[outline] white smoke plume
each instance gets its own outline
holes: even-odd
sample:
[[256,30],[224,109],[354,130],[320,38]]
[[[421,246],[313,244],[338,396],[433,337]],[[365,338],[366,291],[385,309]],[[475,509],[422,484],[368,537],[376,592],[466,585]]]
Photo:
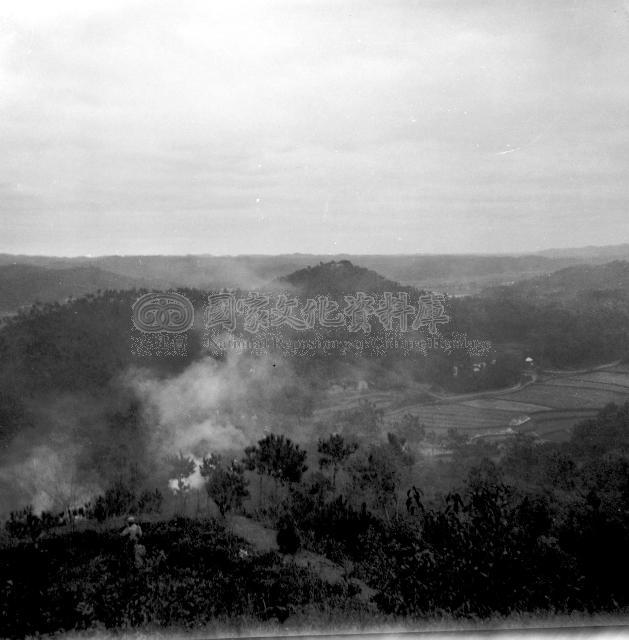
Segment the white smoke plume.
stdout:
[[95,399],[81,395],[66,394],[62,396],[40,400],[34,410],[36,426],[20,433],[3,453],[0,463],[0,503],[3,507],[2,512],[31,504],[37,514],[45,510],[72,508],[82,505],[102,489],[99,477],[89,464],[89,449],[101,433],[103,407]]
[[193,490],[201,489],[205,483],[205,479],[201,474],[201,467],[204,461],[194,456],[189,456],[195,464],[195,468],[193,473],[185,478],[172,478],[168,480],[168,486],[172,493],[176,495]]
[[[192,364],[179,375],[165,377],[147,369],[130,369],[98,397],[76,394],[38,399],[35,409],[35,426],[22,432],[0,456],[0,504],[2,513],[31,504],[38,511],[81,506],[102,492],[124,472],[123,465],[130,464],[139,470],[147,486],[166,488],[168,469],[165,460],[180,453],[194,457],[197,469],[185,482],[192,490],[201,487],[204,481],[200,474],[201,458],[212,453],[230,453],[240,457],[244,448],[262,438],[270,430],[283,430],[291,418],[281,418],[275,394],[296,382],[288,364],[265,357],[253,357],[231,354],[224,362],[207,358]],[[139,405],[140,425],[128,418],[129,408],[136,401]],[[112,418],[118,412],[122,417]]]
[[200,457],[209,453],[242,449],[258,437],[261,430],[257,425],[257,417],[246,412],[243,407],[250,390],[251,381],[256,377],[255,369],[244,378],[236,359],[226,362],[220,362],[207,358],[192,365],[175,378],[159,379],[143,371],[129,371],[126,380],[142,404],[146,421],[150,424],[150,446],[154,455],[161,456],[175,455],[180,452]]
[[11,486],[18,495],[28,496],[35,513],[40,513],[45,510],[73,508],[84,504],[100,489],[98,485],[78,480],[78,474],[72,462],[74,456],[78,455],[78,450],[67,450],[62,453],[47,445],[37,445],[29,452],[26,458],[2,468],[0,472],[0,484]]

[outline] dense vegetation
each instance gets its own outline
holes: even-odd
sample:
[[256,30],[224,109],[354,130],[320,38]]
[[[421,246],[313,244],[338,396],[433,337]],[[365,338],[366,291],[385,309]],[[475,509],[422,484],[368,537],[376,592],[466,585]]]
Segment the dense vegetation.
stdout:
[[[309,358],[297,358],[293,364],[306,385],[318,386],[338,373],[339,367],[348,362],[370,372],[370,378],[396,384],[404,378],[433,383],[452,391],[472,391],[517,383],[524,355],[531,355],[542,365],[558,367],[581,366],[625,357],[628,345],[629,301],[624,285],[629,271],[628,263],[616,263],[591,268],[586,279],[580,270],[561,272],[542,280],[489,290],[481,296],[449,299],[447,311],[452,321],[440,327],[446,338],[458,333],[494,344],[490,364],[477,376],[472,365],[478,360],[465,348],[435,349],[426,352],[368,354],[367,361],[359,353],[333,354],[312,353]],[[64,303],[38,305],[6,322],[0,333],[0,355],[4,364],[0,376],[0,437],[8,436],[28,423],[23,399],[47,392],[70,391],[100,391],[132,364],[148,367],[162,375],[173,375],[206,353],[203,344],[203,320],[200,311],[188,340],[186,357],[142,357],[133,354],[133,340],[139,338],[130,325],[130,307],[141,291],[104,291]],[[377,294],[397,286],[377,274],[342,261],[299,271],[285,279],[301,294],[356,292],[362,288]],[[348,339],[347,330],[332,329],[296,332],[286,329],[284,336],[303,339]],[[200,290],[181,289],[201,311],[208,295]],[[372,318],[373,334],[384,333],[381,324]],[[557,295],[557,289],[564,287],[575,295]],[[420,337],[411,332],[401,335],[411,340]],[[518,346],[503,349],[499,346],[506,343]],[[592,287],[576,286],[582,280]],[[459,376],[451,375],[456,364]],[[312,402],[303,398],[304,408]],[[595,279],[592,270],[601,270]]]
[[629,262],[619,261],[595,267],[572,267],[547,276],[517,283],[513,286],[488,289],[482,295],[452,300],[451,305],[456,328],[471,335],[483,335],[497,343],[517,342],[542,365],[559,368],[586,366],[625,357],[629,346]]
[[226,619],[247,616],[254,619],[285,618],[297,608],[313,603],[319,608],[350,610],[353,604],[344,604],[353,592],[349,585],[329,585],[304,568],[283,561],[276,553],[252,554],[245,542],[226,532],[221,524],[212,520],[179,519],[151,524],[143,522],[144,540],[148,552],[142,571],[135,571],[118,532],[111,530],[91,530],[60,535],[51,534],[35,543],[22,541],[0,551],[0,572],[3,578],[0,602],[0,627],[3,638],[91,627],[98,624],[113,628],[125,628],[146,625],[189,627],[203,625],[216,618]]
[[[481,617],[518,612],[614,611],[629,606],[629,437],[629,403],[621,407],[609,405],[595,418],[577,425],[570,441],[563,444],[537,443],[523,435],[515,438],[503,449],[481,448],[452,436],[453,455],[440,463],[445,478],[450,467],[464,471],[464,478],[454,486],[427,482],[417,485],[422,473],[404,474],[417,463],[401,436],[392,433],[384,443],[358,442],[336,435],[318,441],[318,469],[309,469],[304,451],[288,439],[269,435],[245,453],[249,484],[255,474],[266,477],[275,490],[266,493],[262,510],[253,499],[245,508],[279,529],[280,548],[289,555],[302,547],[325,554],[376,591],[373,602],[382,613],[419,617],[445,613],[454,617]],[[116,532],[104,529],[59,534],[52,524],[45,533],[39,517],[27,512],[14,515],[5,528],[9,538],[0,554],[4,586],[1,623],[12,636],[101,624],[112,627],[143,625],[147,623],[201,625],[219,616],[283,617],[315,603],[321,610],[347,608],[358,611],[366,606],[361,600],[341,602],[358,591],[351,581],[333,586],[273,554],[256,553],[246,543],[227,533],[219,521],[179,519],[168,522],[145,522],[147,558],[141,570],[133,568]],[[205,463],[208,492],[243,481],[243,468],[225,475],[219,459]],[[221,510],[241,510],[240,499]]]
[[[450,330],[498,344],[479,372],[476,358],[463,348],[402,355],[393,351],[370,359],[356,354],[312,354],[309,358],[243,357],[231,363],[215,353],[211,371],[228,372],[237,383],[213,407],[216,423],[237,429],[252,422],[274,430],[230,458],[208,450],[195,453],[200,462],[181,452],[161,460],[146,446],[154,423],[123,378],[132,369],[155,382],[169,380],[206,360],[201,313],[181,357],[143,357],[134,352],[129,308],[142,291],[105,291],[61,304],[37,305],[7,321],[0,331],[0,440],[5,448],[0,463],[7,466],[26,443],[46,441],[48,430],[78,448],[72,459],[78,479],[97,477],[101,491],[71,513],[39,512],[28,506],[11,514],[5,524],[0,557],[0,624],[3,635],[15,636],[100,625],[116,628],[149,624],[198,626],[221,617],[284,618],[309,606],[346,613],[375,606],[382,615],[467,617],[530,611],[614,611],[629,605],[626,578],[629,562],[629,405],[605,407],[596,418],[577,424],[568,443],[541,443],[519,434],[503,445],[470,440],[453,430],[440,444],[446,457],[425,457],[417,443],[436,439],[410,414],[385,428],[382,411],[367,398],[315,421],[312,412],[331,382],[346,376],[368,380],[371,389],[402,388],[411,381],[453,391],[474,391],[513,384],[520,380],[524,352],[546,366],[575,366],[624,357],[629,323],[629,301],[625,288],[626,262],[600,268],[610,287],[573,270],[551,278],[448,301]],[[357,590],[350,580],[333,585],[276,554],[260,553],[227,531],[224,518],[238,512],[278,530],[279,549],[290,556],[302,548],[325,556],[376,591],[372,603],[346,598]],[[342,261],[305,270],[284,282],[303,294],[351,292],[395,287],[374,273]],[[140,570],[134,566],[113,525],[130,512],[142,519],[147,555]],[[193,502],[188,480],[196,469],[201,473],[204,498],[217,509],[202,509],[199,492]],[[56,400],[67,397],[90,410],[80,419],[57,410]],[[200,310],[208,297],[203,290],[181,290]],[[561,289],[574,278],[585,284],[564,296]],[[342,330],[331,328],[317,334],[331,339]],[[52,418],[73,428],[50,427]],[[194,501],[199,517],[190,519]]]

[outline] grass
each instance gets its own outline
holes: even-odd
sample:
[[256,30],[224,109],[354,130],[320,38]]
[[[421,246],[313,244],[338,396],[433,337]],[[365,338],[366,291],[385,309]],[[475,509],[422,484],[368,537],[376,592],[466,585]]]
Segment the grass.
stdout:
[[584,612],[555,615],[544,612],[520,613],[483,619],[458,620],[444,613],[421,619],[364,612],[349,614],[345,612],[342,619],[336,611],[323,611],[313,606],[291,617],[283,624],[276,622],[264,622],[245,616],[229,619],[218,619],[205,627],[187,630],[180,627],[166,628],[150,627],[129,631],[111,631],[98,628],[39,637],[63,638],[69,640],[143,640],[147,639],[192,640],[228,638],[265,638],[299,636],[382,634],[386,636],[412,632],[421,633],[422,638],[443,637],[444,633],[466,632],[463,637],[470,637],[476,633],[485,638],[487,632],[504,632],[510,637],[509,631],[525,630],[535,637],[543,630],[553,630],[553,637],[563,629],[573,637],[576,629],[582,628],[587,638],[594,634],[612,634],[616,637],[621,637],[619,627],[627,627],[629,623],[629,612],[589,614]]

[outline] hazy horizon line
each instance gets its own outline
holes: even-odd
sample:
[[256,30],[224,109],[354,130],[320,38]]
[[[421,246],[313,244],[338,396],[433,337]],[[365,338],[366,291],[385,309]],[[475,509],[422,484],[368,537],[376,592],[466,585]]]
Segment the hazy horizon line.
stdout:
[[317,257],[367,256],[372,257],[415,257],[419,256],[432,257],[464,256],[483,257],[517,257],[555,252],[568,252],[572,251],[620,249],[625,247],[629,248],[629,242],[606,245],[590,245],[559,247],[552,247],[541,249],[512,252],[480,252],[440,253],[422,252],[378,253],[339,252],[333,253],[294,252],[288,253],[249,253],[227,254],[199,253],[114,253],[92,254],[76,254],[72,255],[17,253],[6,251],[0,251],[1,256],[33,258],[76,259],[95,259],[115,257],[204,257],[219,258],[282,257],[299,256],[308,257],[312,256]]

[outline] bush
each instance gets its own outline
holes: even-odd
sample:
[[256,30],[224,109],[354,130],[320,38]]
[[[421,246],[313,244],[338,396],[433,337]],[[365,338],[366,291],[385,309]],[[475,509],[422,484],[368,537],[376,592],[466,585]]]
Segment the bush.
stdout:
[[249,547],[244,541],[229,533],[216,521],[178,518],[167,522],[142,523],[147,556],[142,572],[129,568],[123,543],[117,531],[85,531],[40,538],[37,545],[31,542],[21,542],[11,548],[0,549],[0,626],[3,636],[13,638],[100,626],[117,629],[153,624],[159,626],[203,626],[216,617],[252,616],[261,619],[282,618],[310,604],[331,608],[342,605],[351,594],[349,585],[329,585],[303,567],[284,563],[278,553],[240,554],[241,549]]
[[293,518],[289,515],[285,515],[280,518],[278,525],[277,540],[280,552],[286,554],[295,554],[301,546],[301,541],[300,536]]

